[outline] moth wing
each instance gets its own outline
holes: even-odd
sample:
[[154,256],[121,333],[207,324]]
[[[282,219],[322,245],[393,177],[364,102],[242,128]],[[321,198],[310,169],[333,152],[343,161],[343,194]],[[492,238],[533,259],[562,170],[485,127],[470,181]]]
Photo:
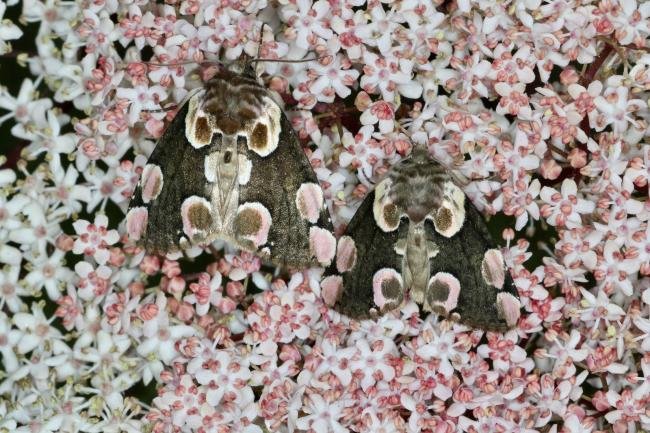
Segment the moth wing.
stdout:
[[[488,231],[485,220],[467,198],[465,204],[465,220],[459,232],[448,238],[437,233],[431,224],[427,222],[427,229],[439,248],[439,253],[430,260],[431,278],[436,278],[436,274],[443,279],[446,274],[450,274],[457,279],[460,288],[456,308],[452,311],[460,316],[457,320],[471,326],[489,330],[504,330],[512,327],[519,316],[519,303],[515,287],[501,255]],[[427,290],[432,291],[431,284]]]
[[184,236],[181,212],[181,207],[185,198],[195,195],[205,197],[205,180],[203,167],[208,145],[198,150],[191,146],[185,135],[185,120],[188,110],[188,102],[178,112],[157,143],[145,166],[141,177],[130,203],[126,218],[128,234],[150,253],[166,254],[180,249],[180,239]]
[[[383,231],[375,222],[373,211],[375,192],[373,191],[367,195],[349,223],[344,236],[339,239],[336,262],[327,270],[321,286],[325,300],[336,310],[354,319],[364,319],[372,316],[372,311],[377,311],[374,286],[382,286],[382,282],[400,282],[401,257],[396,254],[395,247],[401,231],[407,225],[402,223],[398,229],[388,232]],[[403,297],[403,288],[401,293],[397,293],[397,298]],[[383,276],[388,278],[376,278]]]
[[246,147],[246,157],[252,164],[249,181],[240,187],[240,203],[259,203],[268,210],[271,219],[266,246],[271,261],[277,264],[298,268],[316,265],[328,266],[334,255],[336,242],[332,232],[332,225],[320,185],[313,169],[299,142],[297,137],[288,119],[280,109],[280,132],[277,148],[267,155],[263,156]]

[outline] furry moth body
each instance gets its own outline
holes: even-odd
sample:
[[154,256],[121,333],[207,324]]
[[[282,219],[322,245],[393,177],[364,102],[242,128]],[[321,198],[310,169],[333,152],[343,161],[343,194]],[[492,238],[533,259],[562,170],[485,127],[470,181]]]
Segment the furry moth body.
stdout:
[[288,120],[267,89],[259,84],[250,67],[241,74],[224,68],[185,104],[162,135],[143,170],[127,212],[126,223],[128,235],[151,253],[165,254],[199,244],[208,244],[217,239],[223,239],[242,249],[255,252],[277,264],[298,267],[313,265],[329,265],[335,253],[335,240],[321,188]]
[[329,305],[350,317],[362,319],[397,308],[407,296],[423,306],[423,310],[434,312],[473,326],[491,330],[504,330],[515,325],[520,315],[520,303],[503,258],[490,236],[483,218],[443,167],[429,158],[426,149],[416,148],[412,156],[397,164],[365,199],[349,224],[345,234],[338,242],[336,260],[327,271],[322,283],[323,296]]

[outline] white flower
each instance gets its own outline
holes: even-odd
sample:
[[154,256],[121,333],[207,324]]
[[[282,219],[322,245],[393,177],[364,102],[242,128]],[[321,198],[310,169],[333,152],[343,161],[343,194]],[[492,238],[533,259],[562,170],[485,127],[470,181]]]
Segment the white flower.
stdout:
[[350,87],[354,85],[359,75],[358,71],[350,68],[350,62],[341,55],[337,55],[330,63],[324,65],[319,62],[313,62],[310,70],[316,74],[317,78],[310,84],[309,89],[316,96],[319,101],[328,102],[332,102],[334,97],[333,92],[337,95],[342,98],[349,96],[351,92]]
[[50,324],[57,318],[54,316],[46,317],[40,304],[32,304],[32,313],[15,313],[12,319],[18,329],[22,332],[22,336],[16,347],[18,354],[25,354],[33,350],[38,353],[53,351],[60,354],[62,347],[68,347],[63,341],[63,336],[60,331]]
[[415,99],[420,97],[422,93],[422,85],[416,81],[412,79],[413,61],[405,58],[398,58],[391,54],[381,57],[367,50],[363,56],[364,63],[363,74],[360,81],[360,86],[369,93],[381,93],[382,97],[385,101],[392,102],[395,100],[395,90],[405,97]]
[[345,402],[340,400],[330,401],[325,400],[322,396],[314,393],[307,398],[303,407],[303,411],[307,414],[296,421],[296,425],[299,429],[306,430],[310,430],[316,433],[346,433],[350,431],[339,422],[343,415],[342,411],[346,407]]
[[330,14],[330,7],[327,1],[321,0],[312,3],[312,0],[298,0],[281,9],[281,18],[290,25],[288,30],[297,47],[306,50],[310,49],[315,44],[320,37],[326,41],[333,37],[333,31],[327,27],[327,18]]
[[194,335],[195,331],[191,326],[183,325],[175,325],[171,324],[169,313],[166,309],[167,301],[164,293],[159,293],[155,304],[146,304],[141,314],[145,320],[142,326],[142,336],[144,337],[137,348],[137,352],[141,355],[147,357],[151,355],[155,356],[153,359],[159,360],[168,365],[179,354],[174,345],[180,338]]
[[549,187],[543,187],[540,193],[540,197],[548,204],[542,207],[542,216],[546,217],[548,223],[553,226],[565,226],[568,228],[579,228],[582,224],[580,214],[588,214],[594,211],[595,207],[595,203],[577,197],[577,186],[574,180],[570,179],[565,179],[562,184],[561,188],[561,192]]
[[14,24],[8,19],[3,19],[6,10],[7,4],[4,2],[0,2],[0,55],[8,54],[11,50],[11,45],[6,42],[8,40],[13,40],[17,39],[21,37],[23,33],[21,29]]
[[120,239],[117,230],[107,230],[108,218],[102,214],[97,214],[93,224],[85,220],[77,220],[72,224],[78,236],[74,243],[73,250],[73,254],[83,254],[91,256],[100,264],[105,264],[110,257],[109,246],[114,244]]
[[614,132],[620,134],[625,133],[629,122],[635,127],[639,129],[640,125],[634,118],[634,113],[647,106],[644,101],[640,99],[628,99],[629,88],[622,86],[615,87],[607,87],[604,92],[603,96],[598,96],[594,98],[594,102],[600,114],[596,119],[596,125],[594,126],[597,131],[601,131],[607,126],[611,124]]

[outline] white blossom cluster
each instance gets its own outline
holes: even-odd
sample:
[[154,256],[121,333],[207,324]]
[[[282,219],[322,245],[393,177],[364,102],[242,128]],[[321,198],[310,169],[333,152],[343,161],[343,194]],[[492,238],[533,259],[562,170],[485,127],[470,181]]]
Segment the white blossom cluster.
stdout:
[[[0,54],[3,68],[24,65],[28,74],[17,93],[0,88],[0,124],[11,126],[8,151],[0,163],[0,432],[11,432],[332,432],[638,432],[650,430],[650,132],[650,3],[633,0],[396,0],[170,0],[160,3],[138,0],[14,0],[0,3]],[[339,234],[373,184],[416,145],[426,145],[435,157],[468,182],[464,190],[479,210],[505,221],[503,252],[518,289],[524,312],[515,329],[504,334],[484,332],[421,314],[414,303],[374,321],[354,322],[328,309],[320,297],[321,271],[314,269],[275,279],[255,256],[228,249],[194,250],[178,260],[146,254],[126,237],[123,216],[145,162],[179,102],[209,74],[211,64],[232,62],[242,56],[305,61],[296,63],[259,62],[259,78],[280,96],[318,176]],[[34,53],[12,52],[11,40],[33,38]]]

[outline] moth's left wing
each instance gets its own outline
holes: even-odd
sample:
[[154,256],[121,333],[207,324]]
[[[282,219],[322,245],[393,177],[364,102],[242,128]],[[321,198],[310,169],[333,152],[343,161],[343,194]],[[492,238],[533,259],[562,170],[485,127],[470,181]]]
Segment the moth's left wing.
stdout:
[[448,238],[436,232],[432,224],[427,221],[427,230],[439,249],[439,253],[429,261],[433,282],[429,284],[425,298],[429,299],[430,309],[437,302],[446,300],[449,287],[458,284],[459,288],[456,308],[451,310],[452,316],[462,323],[488,330],[502,331],[514,326],[520,314],[520,305],[512,279],[506,267],[502,256],[489,233],[484,218],[466,197],[465,202],[465,218],[461,228],[457,233]]
[[253,203],[266,209],[270,218],[267,242],[260,252],[269,257],[272,262],[295,268],[302,268],[314,265],[328,266],[334,257],[336,242],[332,232],[332,226],[321,187],[290,123],[279,107],[273,106],[271,110],[277,110],[280,130],[277,147],[268,153],[255,151],[249,146],[246,150],[246,157],[251,163],[250,178],[248,182],[240,187],[240,204]]

